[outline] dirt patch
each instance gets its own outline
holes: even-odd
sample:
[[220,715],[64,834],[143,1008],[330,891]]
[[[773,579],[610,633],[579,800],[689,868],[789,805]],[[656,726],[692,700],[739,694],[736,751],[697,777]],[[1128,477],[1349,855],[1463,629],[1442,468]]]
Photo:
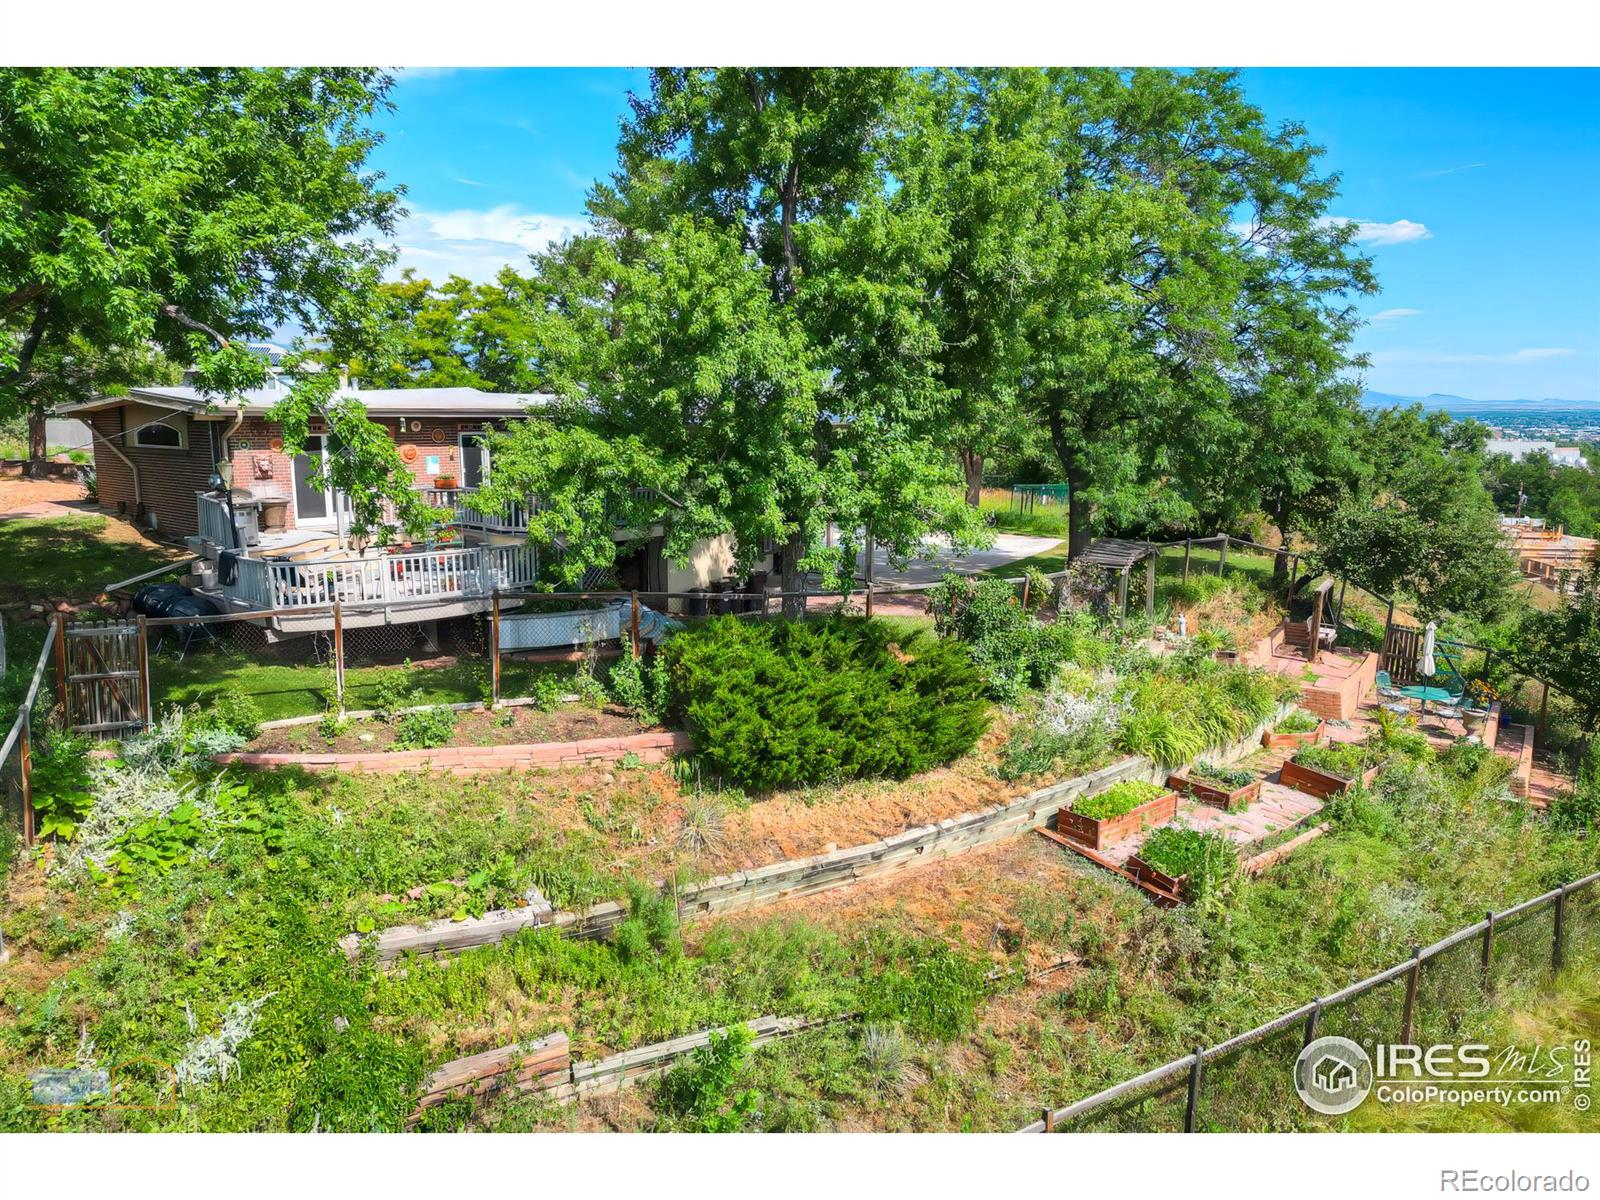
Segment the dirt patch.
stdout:
[[56,479],[35,480],[17,477],[0,477],[0,513],[7,513],[54,503],[81,501],[87,499],[87,490],[82,484],[75,481]]
[[[452,746],[484,746],[562,742],[636,735],[651,730],[623,710],[612,707],[597,709],[567,703],[549,713],[529,706],[495,710],[477,709],[458,712]],[[339,737],[326,738],[311,724],[266,730],[248,747],[251,751],[290,753],[365,753],[392,748],[399,731],[399,721],[361,720],[348,722]]]

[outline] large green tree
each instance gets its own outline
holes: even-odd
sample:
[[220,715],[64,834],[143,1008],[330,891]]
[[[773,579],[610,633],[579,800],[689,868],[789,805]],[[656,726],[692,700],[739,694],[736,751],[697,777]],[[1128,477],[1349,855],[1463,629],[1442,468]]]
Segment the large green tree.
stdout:
[[1594,563],[1576,579],[1577,589],[1565,597],[1561,607],[1553,611],[1531,611],[1526,614],[1517,634],[1514,658],[1522,669],[1557,686],[1578,704],[1581,724],[1586,731],[1600,730],[1600,563]]
[[[804,569],[822,570],[834,584],[849,581],[864,528],[893,554],[911,553],[931,530],[964,539],[978,532],[955,487],[960,478],[942,443],[945,392],[937,368],[938,330],[929,315],[930,273],[940,251],[937,224],[890,204],[886,143],[903,112],[910,76],[898,70],[723,69],[655,71],[649,95],[632,98],[613,182],[596,188],[589,203],[598,231],[539,261],[537,273],[546,290],[543,366],[567,402],[550,418],[556,427],[638,436],[654,457],[663,497],[651,516],[665,527],[674,552],[702,533],[731,531],[746,564],[770,541],[782,546],[783,590],[798,593]],[[520,476],[501,469],[505,446],[491,485],[496,491],[540,493],[553,482],[532,453],[515,456],[530,469]],[[508,435],[547,443],[552,429],[534,425]],[[596,529],[584,540],[603,556],[610,531]],[[829,523],[840,529],[837,545],[826,546]]]
[[[1069,553],[1080,554],[1098,523],[1126,527],[1193,518],[1196,498],[1211,484],[1218,456],[1239,454],[1237,402],[1280,405],[1286,393],[1267,396],[1261,384],[1276,365],[1304,354],[1286,333],[1296,319],[1322,359],[1340,360],[1347,337],[1344,294],[1372,287],[1366,261],[1353,251],[1350,226],[1327,219],[1338,179],[1317,174],[1317,153],[1297,125],[1269,126],[1228,71],[1049,70],[1045,89],[1013,136],[1038,142],[1040,152],[1016,157],[1037,172],[1025,185],[1036,198],[1030,247],[1017,274],[1032,290],[1018,395],[1031,421],[1046,437],[1071,493]],[[1325,385],[1331,371],[1321,366],[1315,376]]]
[[51,362],[50,347],[106,356],[127,347],[155,346],[174,362],[195,367],[201,385],[222,394],[260,383],[267,367],[245,344],[289,324],[319,334],[341,353],[367,344],[376,328],[375,290],[386,255],[373,238],[391,229],[399,196],[364,166],[378,136],[365,122],[384,106],[390,79],[370,69],[93,68],[0,68],[0,408],[13,412],[59,390],[36,385],[36,364]]
[[1316,530],[1314,565],[1384,595],[1411,598],[1428,617],[1454,612],[1480,618],[1493,618],[1503,610],[1516,574],[1516,563],[1500,531],[1498,516],[1480,477],[1481,450],[1487,431],[1475,422],[1455,422],[1445,413],[1426,414],[1417,406],[1372,414],[1360,447],[1372,474],[1359,492],[1338,504]]

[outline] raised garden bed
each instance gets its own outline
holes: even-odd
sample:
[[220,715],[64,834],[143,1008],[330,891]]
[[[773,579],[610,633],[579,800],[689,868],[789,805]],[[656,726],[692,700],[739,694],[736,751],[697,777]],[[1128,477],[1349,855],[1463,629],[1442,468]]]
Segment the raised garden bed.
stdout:
[[1126,780],[1100,793],[1077,801],[1071,809],[1064,808],[1057,813],[1056,826],[1059,832],[1098,851],[1147,829],[1164,824],[1176,815],[1178,793],[1142,781]]
[[1167,786],[1202,803],[1230,812],[1245,808],[1259,796],[1263,781],[1248,772],[1213,767],[1205,762],[1198,762],[1190,767],[1168,776]]
[[1326,736],[1326,721],[1318,720],[1313,728],[1284,730],[1281,722],[1279,728],[1265,730],[1262,735],[1262,745],[1269,749],[1291,749],[1320,744]]
[[1128,861],[1127,868],[1138,880],[1169,891],[1183,902],[1195,903],[1213,894],[1230,891],[1239,869],[1238,847],[1230,842],[1224,834],[1173,826],[1152,835]]
[[[1321,748],[1332,752],[1304,762],[1298,761],[1299,755],[1283,764],[1279,781],[1284,785],[1323,798],[1348,791],[1359,782],[1362,787],[1369,786],[1383,768],[1381,764],[1365,766],[1365,755],[1342,754],[1343,747],[1331,747]],[[1353,750],[1359,750],[1360,744],[1346,743]],[[1351,761],[1339,762],[1340,757]]]
[[[549,712],[530,705],[497,709],[475,708],[457,712],[450,746],[503,746],[622,737],[646,732],[648,728],[619,707],[596,708],[574,703],[564,703]],[[393,746],[401,728],[399,721],[387,722],[377,719],[350,719],[330,738],[315,724],[267,728],[246,748],[251,751],[269,753],[368,754],[402,747]]]

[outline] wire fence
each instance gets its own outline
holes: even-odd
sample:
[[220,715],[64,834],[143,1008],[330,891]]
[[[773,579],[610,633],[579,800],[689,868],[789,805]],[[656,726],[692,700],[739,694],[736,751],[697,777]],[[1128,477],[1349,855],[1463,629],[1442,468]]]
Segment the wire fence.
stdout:
[[32,792],[32,763],[34,730],[49,705],[48,675],[56,650],[57,626],[51,626],[46,632],[32,672],[20,690],[16,714],[0,748],[0,780],[3,784],[6,811],[4,829],[7,837],[14,828],[20,829],[24,846],[31,848],[37,838]]
[[1348,1037],[1374,1056],[1380,1044],[1428,1045],[1466,1041],[1483,1031],[1501,998],[1545,982],[1565,966],[1591,964],[1600,959],[1600,872],[1496,914],[1415,952],[1410,959],[1231,1039],[1176,1060],[1064,1107],[1043,1110],[1042,1117],[1018,1132],[1117,1132],[1283,1131],[1307,1128],[1308,1111],[1295,1092],[1294,1067],[1300,1052],[1317,1037]]

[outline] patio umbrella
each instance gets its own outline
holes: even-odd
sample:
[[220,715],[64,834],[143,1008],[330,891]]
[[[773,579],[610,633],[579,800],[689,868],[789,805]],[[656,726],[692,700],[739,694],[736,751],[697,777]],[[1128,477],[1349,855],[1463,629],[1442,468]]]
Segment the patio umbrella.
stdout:
[[1425,677],[1431,677],[1436,674],[1435,650],[1436,632],[1436,623],[1429,622],[1425,629],[1425,635],[1418,669],[1421,676]]

